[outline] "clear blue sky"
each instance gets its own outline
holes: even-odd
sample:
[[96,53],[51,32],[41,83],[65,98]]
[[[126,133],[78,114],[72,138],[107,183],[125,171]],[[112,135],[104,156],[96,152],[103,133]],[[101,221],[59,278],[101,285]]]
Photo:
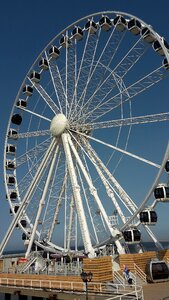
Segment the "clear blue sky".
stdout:
[[[76,20],[86,15],[101,11],[112,10],[126,12],[137,16],[149,24],[161,35],[165,37],[169,40],[169,4],[168,0],[155,1],[153,0],[143,0],[139,1],[135,0],[92,0],[94,1],[67,0],[63,1],[51,0],[46,1],[42,0],[31,0],[27,1],[15,0],[17,1],[8,0],[2,1],[0,11],[0,39],[1,43],[0,52],[0,59],[1,57],[0,68],[1,88],[0,93],[1,97],[0,122],[1,130],[0,141],[1,145],[0,152],[0,167],[1,169],[0,184],[1,197],[0,202],[0,239],[3,237],[11,219],[10,219],[8,203],[5,199],[5,192],[3,182],[3,151],[6,129],[11,109],[18,90],[28,70],[35,59],[46,45],[57,33]],[[168,239],[167,233],[169,224],[167,229],[162,237]],[[161,233],[166,229],[161,224]],[[166,208],[169,212],[169,206],[165,205]],[[10,243],[12,248],[14,241]]]

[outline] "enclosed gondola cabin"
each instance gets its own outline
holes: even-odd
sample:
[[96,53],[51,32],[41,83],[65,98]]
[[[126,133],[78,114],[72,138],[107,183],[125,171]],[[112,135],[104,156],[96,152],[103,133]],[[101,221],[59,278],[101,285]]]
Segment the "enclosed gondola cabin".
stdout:
[[13,211],[12,210],[11,208],[10,210],[10,214],[13,215],[13,212],[14,210],[14,213],[18,213],[17,212],[19,208],[19,205],[15,205],[13,208]]
[[33,92],[33,88],[31,86],[27,85],[26,84],[23,88],[23,93],[27,95],[28,97],[32,96]]
[[39,73],[35,71],[34,71],[30,74],[30,78],[32,82],[39,83],[40,81],[40,73]]
[[165,169],[168,174],[169,171],[169,160],[168,160],[165,165]]
[[26,220],[25,219],[21,219],[20,223],[22,227],[26,228],[27,224]]
[[[27,224],[26,220],[25,219],[21,219],[20,221],[20,225],[24,228],[26,228]],[[16,228],[19,228],[19,224],[16,224]]]
[[22,108],[26,108],[27,106],[27,101],[22,99],[20,99],[18,100],[16,105],[18,106],[16,107]]
[[130,229],[126,229],[123,233],[123,236],[126,243],[128,244],[132,244],[139,243],[141,239],[141,235],[140,231],[136,228],[128,228]]
[[39,67],[43,70],[48,70],[49,68],[48,62],[47,59],[43,58],[39,61]]
[[[156,40],[155,42],[154,40],[153,47],[153,48],[155,51],[156,52],[162,56],[166,55],[165,54],[163,48],[158,40]],[[162,43],[166,49],[168,52],[169,50],[169,46],[167,42],[163,39],[162,38]]]
[[112,22],[111,21],[107,16],[103,16],[99,21],[99,24],[103,30],[104,31],[109,31],[110,30],[112,26]]
[[167,70],[169,70],[169,64],[167,60],[167,58],[164,58],[162,63],[163,67]]
[[9,191],[9,196],[11,201],[15,201],[16,200],[18,195],[17,196],[17,191],[16,190],[13,190]]
[[15,177],[12,175],[7,175],[6,181],[7,183],[7,185],[11,186],[15,185],[16,181]]
[[125,30],[127,25],[127,23],[124,17],[120,15],[116,17],[113,21],[113,23],[117,30],[121,32]]
[[97,24],[93,21],[92,20],[88,20],[88,21],[85,26],[85,29],[91,34],[95,34],[96,33],[98,28]]
[[60,40],[60,45],[64,48],[69,48],[71,46],[71,42],[70,38],[66,35],[63,35]]
[[14,160],[6,160],[6,169],[9,170],[14,170],[16,168],[16,164]]
[[162,202],[169,202],[169,187],[165,184],[159,184],[154,190],[154,195],[156,199]]
[[147,281],[150,282],[155,282],[168,281],[169,279],[169,270],[167,262],[163,261],[155,260],[151,260],[151,261],[147,263],[146,267],[146,271],[145,272],[147,277]]
[[17,134],[17,131],[14,129],[10,128],[8,133],[8,137],[11,139],[17,139],[17,135],[16,137]]
[[20,125],[22,122],[22,117],[18,114],[14,114],[11,119],[11,122],[16,125]]
[[153,43],[155,40],[156,39],[153,33],[146,27],[144,27],[141,31],[141,35],[144,40],[149,43]]
[[145,225],[155,225],[157,222],[157,215],[155,211],[150,209],[146,209],[140,212],[140,222]]
[[6,153],[8,154],[15,155],[16,151],[16,146],[9,144],[6,146]]
[[127,26],[128,30],[134,34],[134,35],[138,35],[140,33],[141,29],[141,24],[138,20],[133,18],[134,19],[129,20]]
[[83,30],[79,27],[75,27],[72,32],[72,34],[73,38],[79,41],[82,40],[83,36]]
[[55,58],[53,59],[57,59],[58,58],[60,54],[60,50],[55,46],[51,46],[51,47],[48,52],[50,57]]

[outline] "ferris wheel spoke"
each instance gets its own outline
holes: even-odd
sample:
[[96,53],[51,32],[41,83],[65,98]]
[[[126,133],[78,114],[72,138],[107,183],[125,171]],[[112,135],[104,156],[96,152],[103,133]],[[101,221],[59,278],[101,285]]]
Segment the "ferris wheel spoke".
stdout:
[[141,157],[124,150],[123,150],[108,143],[106,143],[100,140],[90,136],[85,135],[84,133],[78,132],[78,134],[79,134],[86,137],[87,138],[99,143],[103,145],[113,149],[124,154],[126,154],[126,155],[134,158],[148,164],[157,168],[160,168],[160,165],[150,161]]
[[126,54],[117,65],[113,70],[113,72],[121,78],[123,78],[128,72],[139,60],[145,53],[149,48],[149,45],[145,43],[145,42],[141,36]]
[[90,155],[90,156],[94,161],[96,165],[100,166],[101,170],[108,176],[108,178],[113,185],[114,191],[115,189],[126,204],[127,204],[126,207],[130,207],[130,209],[134,212],[135,212],[137,207],[133,200],[131,199],[124,189],[123,189],[115,178],[104,164],[97,154],[96,152],[89,143],[84,139],[83,138],[83,142],[86,147],[87,150]]
[[[83,90],[79,98],[78,103],[81,106],[83,106],[84,102],[88,87],[90,80],[92,77],[92,73],[93,73],[95,68],[94,66],[94,62],[97,49],[99,41],[99,37],[100,37],[101,30],[99,30],[95,36],[91,36],[92,40],[91,47],[92,45],[92,50],[90,54],[90,60],[89,57],[86,57],[86,62],[85,66],[90,63],[90,65],[88,65],[88,69],[87,73],[85,70],[87,76],[85,81],[85,85]],[[91,55],[92,53],[92,57]]]
[[88,77],[89,79],[93,68],[94,61],[99,40],[100,32],[101,32],[100,29],[94,34],[90,34],[88,31],[88,34],[85,45],[81,63],[77,77],[76,86],[77,95],[78,99],[77,105],[80,107],[82,106],[81,103],[83,96],[86,92],[88,84]]
[[[41,241],[45,241],[49,240],[49,235],[52,227],[54,229],[55,220],[54,219],[54,214],[55,210],[56,200],[54,196],[55,185],[56,177],[57,175],[60,162],[61,153],[59,150],[59,146],[58,148],[58,155],[56,164],[54,172],[53,178],[51,178],[51,185],[49,188],[49,195],[45,198],[47,198],[46,201],[45,209],[42,220],[42,227],[40,233],[39,238]],[[51,236],[53,232],[52,230],[51,234]]]
[[31,234],[30,240],[29,242],[25,256],[26,257],[28,257],[29,253],[30,253],[35,236],[37,228],[42,211],[44,204],[45,200],[48,190],[52,176],[56,160],[59,148],[58,144],[55,149],[55,150],[51,163],[49,170],[49,171],[44,187],[42,195],[39,201],[39,205],[36,216],[33,227]]
[[51,119],[50,119],[46,117],[31,110],[26,109],[24,108],[20,108],[21,110],[35,116],[41,119],[45,120],[49,122],[51,122]]
[[29,202],[34,189],[35,188],[38,181],[44,170],[51,152],[55,146],[55,140],[53,139],[44,157],[43,158],[34,178],[33,179],[27,191],[21,204],[20,205],[16,215],[15,216],[9,227],[5,236],[0,245],[0,253],[1,255],[13,231],[23,214],[23,213],[27,206]]
[[26,162],[28,158],[31,159],[33,159],[35,155],[37,155],[44,152],[45,150],[46,152],[46,148],[49,147],[50,141],[51,143],[51,138],[47,138],[46,140],[40,143],[36,146],[30,149],[18,157],[17,158],[17,166],[19,166]]
[[59,108],[56,104],[51,98],[42,86],[38,83],[33,82],[31,79],[29,79],[32,84],[35,88],[36,90],[45,102],[50,108],[54,113],[55,114],[60,113],[60,109]]
[[[77,96],[76,83],[76,79],[77,73],[76,75],[77,69],[77,58],[76,47],[76,43],[71,43],[71,46],[66,48],[66,56],[67,64],[66,73],[67,81],[66,79],[67,85],[67,102],[68,100],[67,108],[67,112],[68,118],[70,114],[71,115],[72,108],[75,108],[73,104],[75,99],[77,102]],[[73,98],[76,96],[76,99]]]
[[158,122],[169,121],[169,112],[164,113],[156,114],[142,116],[127,118],[115,120],[107,121],[103,122],[89,123],[84,125],[85,128],[85,125],[87,129],[89,127],[93,130],[104,128],[110,128],[124,126],[136,125],[143,124],[147,124],[155,122]]
[[15,139],[29,138],[42,136],[51,135],[50,130],[37,130],[39,131],[34,131],[30,132],[29,130],[29,132],[14,134],[12,137]]
[[52,239],[52,235],[54,230],[54,228],[57,224],[59,221],[59,213],[62,205],[63,199],[63,195],[64,193],[67,180],[67,175],[68,177],[67,171],[65,175],[62,183],[61,186],[58,198],[57,199],[57,200],[54,212],[53,221],[53,222],[50,229],[49,230],[47,242],[48,242]]
[[[35,174],[37,169],[38,169],[40,163],[43,158],[44,153],[41,153],[41,156],[39,153],[38,159],[36,162],[32,161],[31,157],[27,156],[27,160],[31,160],[31,165],[28,171],[28,173],[27,171],[18,183],[17,181],[17,185],[16,188],[20,190],[20,197],[24,197],[22,196],[24,195],[26,190],[28,189]],[[19,172],[19,167],[26,162],[26,159],[25,162],[23,160],[21,165],[17,164],[17,168]],[[34,157],[33,158],[34,160]]]
[[93,119],[93,121],[103,116],[114,109],[120,106],[121,104],[121,96],[123,96],[123,103],[124,103],[130,100],[142,92],[146,90],[156,84],[167,76],[162,73],[162,68],[164,67],[160,67],[150,73],[137,81],[126,88],[121,95],[121,92],[117,94],[111,98],[103,102],[103,100],[99,102],[97,106],[91,111],[87,114],[86,115],[86,119],[93,115],[94,111],[96,115]]
[[[71,88],[70,103],[68,117],[70,120],[72,113],[72,112],[76,110],[78,106],[77,101],[77,68],[78,70],[77,63],[77,42],[75,39],[74,46],[74,50],[73,48],[74,55],[72,61],[72,67],[71,65],[72,73],[71,71],[72,75],[71,77],[69,72],[69,78],[70,78],[72,82],[72,86],[70,81],[70,84]],[[69,65],[70,63],[70,58],[69,60]]]
[[65,90],[63,83],[63,82],[58,66],[55,61],[55,59],[48,59],[47,54],[45,51],[46,58],[48,62],[50,74],[54,88],[58,101],[60,112],[63,113],[63,108],[65,104],[66,93]]
[[[92,35],[92,37],[89,32],[88,30],[87,37],[85,43],[85,44],[81,60],[79,70],[77,76],[77,78],[75,87],[75,91],[77,94],[77,90],[79,83],[80,80],[81,82],[81,76],[83,79],[84,75],[83,74],[86,62],[86,58],[88,53],[90,54],[89,57],[89,59],[87,61],[89,60],[89,63],[91,60],[91,54],[89,53],[93,51],[90,51],[90,45],[89,40],[90,38],[94,38],[96,37]],[[90,62],[89,64],[90,66]]]

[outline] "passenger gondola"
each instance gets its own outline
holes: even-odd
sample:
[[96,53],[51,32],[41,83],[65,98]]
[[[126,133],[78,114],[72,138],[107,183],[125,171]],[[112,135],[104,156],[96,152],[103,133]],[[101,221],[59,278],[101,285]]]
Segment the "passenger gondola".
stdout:
[[134,19],[129,20],[127,26],[128,30],[134,34],[134,35],[138,35],[140,33],[141,29],[141,24],[137,19],[133,18]]
[[19,99],[17,102],[17,107],[22,108],[26,108],[27,106],[27,101],[22,99]]
[[55,46],[51,46],[51,47],[48,52],[49,52],[49,56],[56,59],[57,58],[58,58],[60,54],[60,50]]
[[155,225],[157,222],[157,215],[155,211],[150,209],[146,209],[140,212],[140,222],[145,225]]
[[71,42],[70,38],[66,35],[63,35],[60,40],[60,45],[64,48],[69,48],[71,46]]
[[154,195],[156,199],[162,202],[169,202],[169,187],[165,184],[159,184],[154,190]]
[[142,38],[147,42],[149,43],[153,43],[155,40],[156,39],[153,33],[146,27],[144,27],[141,31]]
[[10,128],[8,133],[8,137],[11,139],[17,139],[16,134],[17,136],[17,131],[14,129]]
[[112,26],[112,22],[111,21],[107,16],[103,16],[99,21],[99,24],[104,31],[109,31],[110,30]]
[[85,26],[85,29],[91,34],[95,34],[98,28],[97,24],[93,21],[92,20],[88,20],[88,21]]
[[72,32],[72,34],[73,38],[74,38],[79,41],[82,40],[83,36],[83,30],[79,27],[75,27]]
[[31,86],[27,85],[26,84],[23,88],[23,93],[30,97],[31,95],[32,97],[33,92],[33,88]]
[[22,121],[22,117],[18,114],[14,114],[12,117],[11,122],[16,125],[20,125]]
[[122,32],[123,31],[126,29],[127,23],[127,22],[123,16],[119,15],[113,20],[114,27],[115,25],[117,30]]
[[162,63],[163,67],[167,70],[169,70],[169,64],[167,58],[164,58]]
[[13,190],[9,191],[9,196],[11,201],[15,201],[16,200],[18,195],[17,196],[17,191],[16,190]]
[[6,153],[9,154],[14,155],[16,152],[16,146],[9,144],[6,146]]
[[9,170],[14,170],[16,168],[16,164],[14,160],[6,160],[6,169]]
[[13,184],[14,186],[16,181],[14,176],[12,175],[7,175],[6,182],[7,180],[7,185],[12,186]]
[[40,73],[39,73],[35,71],[33,71],[30,75],[30,80],[31,78],[32,82],[39,83],[40,81]]
[[123,233],[123,236],[126,243],[128,244],[132,244],[139,243],[141,239],[141,235],[140,231],[136,228],[128,228],[130,229],[126,229]]
[[39,67],[43,70],[48,70],[49,68],[48,62],[47,59],[43,58],[39,61]]
[[[163,56],[165,55],[163,48],[158,40],[157,40],[155,41],[154,41],[153,45],[153,49],[159,54]],[[163,37],[161,42],[163,43],[166,48],[166,50],[169,50],[169,45]]]
[[167,263],[165,261],[155,260],[151,260],[151,261],[147,263],[146,268],[147,281],[150,282],[155,282],[168,281],[169,279],[169,269]]
[[[13,207],[14,213],[18,213],[17,212],[19,208],[19,205],[16,205]],[[12,209],[10,209],[10,213],[12,216],[13,212]]]
[[27,224],[26,220],[25,219],[21,219],[20,223],[22,227],[26,228]]

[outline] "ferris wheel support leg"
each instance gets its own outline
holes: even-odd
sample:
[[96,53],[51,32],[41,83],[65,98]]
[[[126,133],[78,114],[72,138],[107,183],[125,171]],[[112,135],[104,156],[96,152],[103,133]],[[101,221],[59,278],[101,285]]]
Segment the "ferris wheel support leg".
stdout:
[[48,192],[49,184],[50,186],[51,179],[53,172],[56,160],[59,147],[59,145],[57,145],[55,152],[53,156],[51,164],[47,178],[45,184],[41,199],[40,198],[39,205],[37,213],[33,227],[32,234],[31,232],[31,237],[29,243],[25,256],[25,257],[29,257],[28,256],[31,250],[34,239],[36,232],[39,221],[40,216],[43,208],[47,192]]
[[70,249],[71,235],[73,223],[73,219],[74,205],[74,200],[72,195],[70,206],[70,214],[69,219],[68,232],[67,245],[67,249]]
[[54,231],[55,223],[56,222],[58,221],[58,217],[61,205],[63,200],[62,201],[63,197],[62,197],[64,192],[67,179],[67,172],[66,174],[63,181],[60,193],[59,194],[58,200],[57,201],[54,215],[52,224],[48,234],[47,240],[46,241],[47,243],[51,241],[53,232]]
[[92,245],[89,232],[85,215],[81,197],[80,192],[80,188],[78,184],[77,178],[73,162],[72,157],[70,150],[69,144],[67,138],[68,134],[64,133],[63,132],[62,137],[63,145],[66,157],[68,168],[68,169],[70,176],[72,187],[74,197],[79,221],[83,240],[86,253],[90,254],[89,255],[89,256],[94,257],[95,255]]
[[50,154],[53,149],[55,142],[53,139],[41,163],[36,173],[28,190],[18,210],[18,211],[10,225],[6,234],[0,245],[0,255],[2,255],[4,249],[15,228],[23,214],[23,212],[28,204],[29,202],[29,200],[28,200],[31,196],[36,185],[39,179],[43,172],[47,162]]
[[[70,135],[68,135],[68,141],[79,166],[84,176],[89,187],[90,191],[94,198],[98,206],[105,223],[112,237],[116,238],[120,233],[117,228],[112,228],[112,227],[110,223],[106,212],[98,195],[97,191],[90,178],[78,154],[78,153],[75,148],[71,139]],[[125,252],[120,242],[121,241],[116,240],[116,244],[118,248],[119,253],[123,254]]]

